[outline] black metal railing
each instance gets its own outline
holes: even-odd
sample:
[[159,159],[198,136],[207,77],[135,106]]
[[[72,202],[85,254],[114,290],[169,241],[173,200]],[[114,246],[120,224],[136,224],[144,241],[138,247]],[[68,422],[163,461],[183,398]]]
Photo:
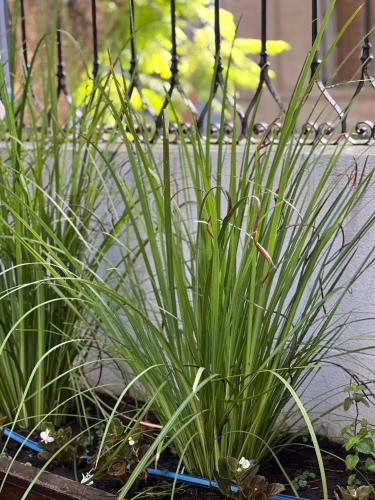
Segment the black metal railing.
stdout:
[[[375,78],[369,70],[373,57],[370,39],[373,0],[364,0],[363,17],[363,44],[359,59],[361,74],[346,106],[341,107],[332,94],[330,86],[326,85],[319,73],[321,61],[319,51],[315,54],[311,67],[311,78],[315,78],[315,84],[326,104],[333,111],[334,119],[330,122],[320,123],[314,120],[301,125],[301,136],[305,142],[310,144],[320,141],[337,142],[343,137],[348,137],[353,144],[368,144],[375,140],[375,105],[370,120],[362,120],[349,130],[348,125],[348,117],[351,112],[353,99],[357,99],[367,86],[373,89],[375,102]],[[270,77],[270,60],[267,50],[268,33],[267,28],[270,14],[267,0],[260,0],[261,4],[260,24],[261,36],[261,49],[258,62],[260,70],[259,83],[243,110],[234,105],[234,97],[230,95],[225,96],[227,104],[236,108],[236,115],[240,125],[238,139],[240,140],[250,132],[257,138],[265,138],[277,134],[282,126],[282,118],[285,112],[284,104]],[[155,112],[143,97],[141,78],[138,66],[138,54],[135,35],[137,22],[134,0],[129,0],[130,62],[129,71],[130,83],[124,91],[131,97],[136,88],[153,125],[149,129],[149,136],[158,137],[162,128],[162,113],[176,92],[180,95],[202,132],[205,128],[210,101],[201,104],[199,111],[185,93],[179,77],[179,60],[177,49],[176,29],[177,25],[175,0],[170,0],[170,30],[171,42],[170,69],[171,73],[165,97],[161,109]],[[219,91],[225,88],[225,77],[221,51],[220,10],[220,0],[213,0],[212,7],[214,11],[214,29],[213,82],[207,82],[207,86],[213,85],[210,99],[217,96]],[[277,105],[279,111],[277,119],[269,125],[259,122],[254,124],[250,118],[263,92],[267,92]],[[67,87],[59,18],[56,40],[57,50],[57,68],[56,72],[58,96],[63,95],[71,102],[70,94]],[[98,27],[97,22],[97,0],[91,0],[92,46],[92,77],[95,81],[100,75]],[[27,27],[24,4],[24,0],[20,0],[22,50],[25,69],[29,68],[29,59],[27,39]],[[319,29],[318,0],[310,0],[312,45],[316,40]],[[177,127],[171,124],[171,137],[178,141]],[[211,127],[214,138],[219,126],[212,123]],[[228,136],[231,132],[231,123],[227,124]]]

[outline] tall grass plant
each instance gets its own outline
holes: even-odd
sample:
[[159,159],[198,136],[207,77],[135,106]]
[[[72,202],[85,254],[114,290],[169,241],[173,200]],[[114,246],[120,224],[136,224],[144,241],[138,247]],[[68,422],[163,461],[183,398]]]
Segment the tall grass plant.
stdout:
[[[5,120],[0,124],[2,138],[0,156],[0,415],[9,423],[17,417],[17,426],[28,427],[34,425],[51,407],[60,406],[60,417],[56,417],[56,423],[60,422],[68,408],[61,408],[60,403],[71,396],[73,390],[79,392],[79,383],[74,381],[74,362],[81,362],[87,349],[95,340],[95,332],[81,315],[82,307],[79,294],[73,295],[67,284],[58,280],[61,267],[70,272],[71,279],[91,277],[97,272],[104,274],[111,265],[106,258],[122,220],[106,183],[107,165],[116,155],[116,150],[108,143],[103,143],[103,104],[100,99],[90,100],[79,111],[72,106],[67,117],[61,118],[61,107],[56,86],[54,54],[46,36],[40,41],[29,67],[25,69],[25,82],[9,96],[3,79],[1,87],[1,99],[5,108]],[[43,101],[36,104],[32,88],[34,65],[37,58],[45,58],[46,75],[44,80]]]
[[[212,144],[209,125],[204,139],[194,126],[187,139],[180,127],[180,146],[169,146],[168,119],[164,116],[163,148],[139,141],[134,117],[120,87],[121,113],[106,99],[123,139],[129,163],[129,175],[123,178],[112,167],[112,174],[130,222],[124,244],[128,250],[123,288],[117,292],[100,281],[82,288],[90,310],[111,340],[115,356],[121,356],[135,374],[142,373],[146,394],[159,391],[152,407],[161,423],[167,426],[173,414],[174,444],[188,471],[213,478],[221,457],[246,457],[262,462],[270,458],[286,431],[289,413],[299,410],[312,437],[324,483],[324,466],[312,425],[298,394],[306,381],[333,352],[334,347],[345,331],[346,322],[340,315],[340,306],[350,288],[373,263],[373,248],[349,278],[345,273],[365,235],[374,227],[374,215],[370,212],[346,242],[340,246],[341,231],[360,207],[373,176],[372,172],[365,174],[354,184],[351,165],[339,173],[338,167],[341,154],[347,143],[345,139],[335,148],[323,145],[304,147],[304,135],[297,135],[297,121],[315,82],[309,78],[311,64],[333,7],[333,2],[326,14],[319,34],[302,70],[289,103],[280,135],[261,143],[254,143],[250,132],[242,145],[238,146],[236,125],[229,141],[225,134],[225,105],[221,117],[219,136]],[[210,381],[191,399],[191,394],[207,377]],[[312,180],[319,165],[321,178]],[[183,401],[188,401],[181,412],[175,414]]]

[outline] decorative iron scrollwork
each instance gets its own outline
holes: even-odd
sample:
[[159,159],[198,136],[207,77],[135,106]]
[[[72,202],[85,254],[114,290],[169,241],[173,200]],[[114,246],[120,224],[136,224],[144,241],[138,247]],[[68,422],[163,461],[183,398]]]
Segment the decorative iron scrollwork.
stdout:
[[[176,92],[180,96],[191,116],[192,122],[178,125],[171,123],[169,129],[169,140],[176,143],[181,140],[181,135],[188,137],[193,128],[193,122],[197,124],[202,136],[209,129],[211,142],[217,142],[222,134],[225,140],[232,141],[233,130],[236,130],[238,143],[249,134],[254,142],[266,142],[277,141],[282,130],[282,118],[285,112],[285,107],[270,77],[270,59],[267,51],[268,33],[267,29],[268,13],[267,0],[261,0],[261,47],[258,65],[260,69],[258,85],[243,112],[238,106],[233,95],[228,94],[225,83],[221,47],[220,12],[220,0],[214,0],[214,61],[212,93],[208,101],[203,104],[200,114],[194,104],[185,93],[179,77],[179,60],[177,46],[177,29],[176,0],[170,0],[171,53],[170,76],[165,97],[160,110],[155,111],[144,96],[139,71],[136,38],[136,23],[135,0],[129,0],[130,53],[129,82],[124,89],[129,101],[136,90],[142,101],[141,110],[134,111],[139,119],[137,131],[141,139],[157,141],[162,132],[162,115]],[[370,39],[372,11],[371,0],[365,0],[363,12],[363,26],[364,34],[360,57],[361,67],[361,75],[348,104],[343,107],[336,101],[331,90],[334,85],[326,85],[320,74],[321,60],[317,49],[311,65],[311,77],[328,106],[334,112],[335,118],[333,122],[309,121],[301,125],[296,132],[297,139],[306,146],[319,143],[328,144],[337,144],[344,138],[354,145],[368,145],[375,141],[375,122],[366,119],[359,121],[352,130],[348,130],[348,122],[354,101],[359,98],[366,85],[375,91],[375,77],[371,74],[370,67],[373,57]],[[56,33],[57,61],[56,75],[57,81],[57,97],[65,96],[69,104],[72,102],[66,79],[66,62],[63,58],[62,33],[59,15]],[[218,123],[207,123],[208,113],[212,100],[217,98],[221,89],[223,102],[234,111],[236,125],[225,120],[223,131]],[[270,124],[254,120],[252,114],[256,109],[263,92],[268,92],[277,105],[279,112],[276,120]],[[92,75],[94,82],[100,78],[99,50],[96,0],[91,0],[92,36]],[[27,27],[24,0],[20,0],[20,15],[23,62],[25,78],[28,77],[30,67],[27,37]],[[316,42],[319,30],[318,0],[311,0],[311,30],[312,46]]]

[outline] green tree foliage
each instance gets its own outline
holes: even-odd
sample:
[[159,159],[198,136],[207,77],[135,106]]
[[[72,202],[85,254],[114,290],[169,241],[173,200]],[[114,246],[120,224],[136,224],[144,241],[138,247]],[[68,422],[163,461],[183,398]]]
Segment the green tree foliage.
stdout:
[[[179,72],[182,85],[186,94],[200,102],[208,98],[214,63],[214,9],[212,3],[205,0],[177,0],[176,5],[178,54],[179,58]],[[170,76],[171,43],[170,6],[169,0],[135,0],[135,42],[138,59],[138,68],[144,95],[156,112],[160,109],[165,93],[164,89]],[[258,63],[258,55],[261,49],[261,41],[256,39],[236,37],[236,24],[232,13],[220,8],[221,46],[224,68],[227,68],[231,56],[231,64],[228,88],[230,92],[242,89],[251,90],[257,87],[260,70]],[[109,18],[114,21],[106,36],[106,46],[110,47],[113,57],[121,53],[120,62],[122,69],[129,70],[131,56],[130,41],[129,2],[111,1],[107,0],[104,4]],[[274,56],[288,49],[289,45],[284,40],[268,41],[267,50],[270,55]],[[137,108],[141,105],[139,93],[135,92],[131,101]],[[81,99],[90,89],[86,85],[79,88]],[[108,60],[107,53],[102,53],[102,60],[105,65]]]

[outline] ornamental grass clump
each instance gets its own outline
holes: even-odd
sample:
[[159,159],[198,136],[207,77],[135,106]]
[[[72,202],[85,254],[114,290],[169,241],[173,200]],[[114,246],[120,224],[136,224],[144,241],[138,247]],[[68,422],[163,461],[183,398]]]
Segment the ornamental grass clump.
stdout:
[[[323,481],[324,497],[328,498],[322,458],[312,424],[298,394],[303,384],[334,351],[334,346],[345,330],[346,320],[340,316],[339,309],[351,286],[373,263],[373,248],[350,276],[344,274],[364,237],[373,228],[375,217],[371,210],[342,244],[342,230],[361,205],[366,191],[373,180],[373,171],[365,172],[353,183],[353,166],[338,167],[345,140],[335,147],[321,145],[305,147],[303,136],[297,134],[296,123],[314,83],[309,74],[314,54],[334,4],[327,12],[314,46],[305,63],[288,106],[283,126],[276,140],[254,143],[249,134],[244,143],[238,146],[236,125],[229,141],[226,135],[224,104],[216,145],[212,144],[209,125],[204,139],[193,125],[191,133],[179,130],[180,145],[170,146],[168,139],[168,120],[164,115],[163,148],[140,142],[131,110],[119,87],[118,94],[122,102],[121,113],[107,100],[126,148],[129,170],[127,176],[119,176],[112,167],[113,177],[129,219],[129,229],[122,237],[128,252],[123,286],[116,292],[103,281],[81,287],[88,307],[110,339],[115,357],[122,357],[134,374],[141,374],[145,394],[156,394],[152,407],[161,424],[166,425],[187,472],[213,479],[223,458],[238,460],[242,458],[261,463],[273,456],[287,426],[288,416],[299,411],[312,438]],[[122,492],[122,499],[130,488],[129,483]],[[319,179],[312,177],[319,167]]]
[[[72,395],[81,393],[75,372],[84,366],[86,349],[95,341],[95,333],[81,317],[82,306],[79,294],[72,294],[65,274],[68,270],[70,280],[92,276],[98,271],[103,275],[112,264],[106,263],[106,255],[121,224],[121,217],[106,186],[106,163],[117,154],[113,150],[109,153],[110,144],[101,144],[103,107],[98,99],[93,107],[89,101],[80,111],[72,107],[69,115],[60,123],[59,103],[55,80],[55,62],[52,56],[52,49],[47,50],[46,76],[43,91],[43,102],[36,102],[32,89],[33,69],[38,53],[37,49],[21,87],[10,96],[6,91],[4,80],[1,86],[1,98],[6,113],[1,124],[0,181],[0,411],[1,421],[20,427],[32,428],[51,409],[58,408],[57,414],[50,417],[57,425],[65,418],[69,406],[62,403],[68,398],[72,404]],[[64,281],[60,280],[60,268],[64,268]]]
[[[172,147],[165,141],[161,160],[157,149],[141,145],[134,134],[134,145],[124,136],[128,154],[130,173],[127,179],[116,177],[123,201],[131,221],[131,230],[126,245],[129,249],[128,267],[123,286],[117,293],[102,282],[87,290],[87,301],[110,339],[114,353],[123,358],[135,375],[153,366],[142,379],[147,395],[163,386],[152,406],[161,424],[166,424],[179,406],[200,381],[213,377],[196,395],[176,421],[173,430],[179,432],[174,443],[188,471],[212,478],[221,457],[245,458],[261,462],[273,455],[271,449],[280,441],[282,428],[286,432],[288,415],[300,410],[318,450],[311,423],[297,394],[302,385],[321,363],[336,354],[334,347],[345,330],[346,320],[339,315],[339,307],[352,285],[373,263],[373,249],[351,276],[343,276],[361,241],[375,223],[372,212],[341,247],[338,243],[343,227],[360,205],[373,176],[370,171],[356,185],[352,183],[352,165],[337,175],[336,169],[342,148],[305,147],[290,133],[281,132],[279,142],[262,149],[248,140],[244,146],[237,146],[234,136],[231,146],[204,144],[197,133],[192,135],[190,145],[183,138],[181,147]],[[312,173],[324,163],[319,181],[312,183]]]

